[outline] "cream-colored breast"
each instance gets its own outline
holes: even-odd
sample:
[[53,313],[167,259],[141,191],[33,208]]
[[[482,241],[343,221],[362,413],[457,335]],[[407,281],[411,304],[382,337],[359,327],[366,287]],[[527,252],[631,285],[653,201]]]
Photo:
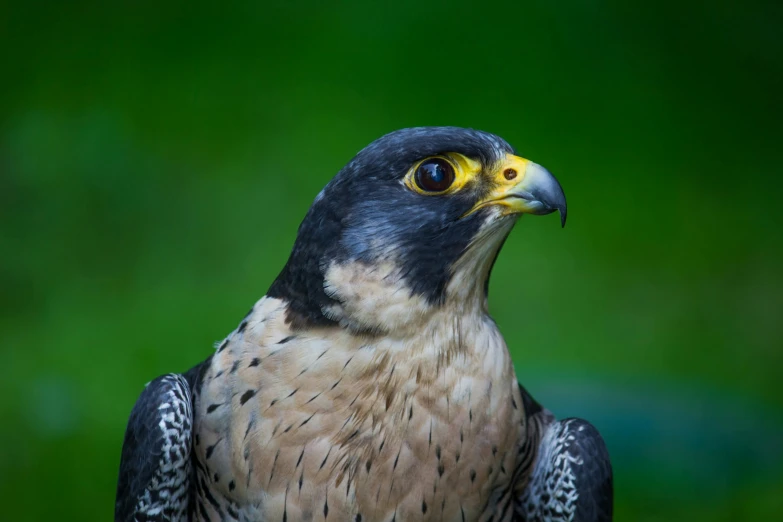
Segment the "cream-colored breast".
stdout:
[[[197,456],[201,475],[216,503],[226,501],[229,507],[220,509],[239,520],[337,520],[341,521],[486,520],[512,493],[517,454],[525,432],[522,404],[513,368],[504,343],[492,320],[482,314],[458,319],[447,310],[430,318],[417,336],[402,338],[354,335],[339,327],[292,332],[285,324],[285,304],[275,299],[261,299],[246,320],[246,325],[229,337],[212,359],[196,407]],[[509,520],[513,509],[509,509],[493,520]],[[208,515],[216,508],[209,502],[203,502]]]

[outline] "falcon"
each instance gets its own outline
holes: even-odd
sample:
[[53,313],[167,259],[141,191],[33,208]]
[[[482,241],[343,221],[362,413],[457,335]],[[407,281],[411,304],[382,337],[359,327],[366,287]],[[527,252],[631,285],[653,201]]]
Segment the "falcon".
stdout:
[[495,259],[520,215],[559,212],[564,226],[567,204],[559,182],[543,167],[519,156],[505,140],[486,132],[452,127],[424,127],[394,131],[361,150],[318,194],[301,224],[289,259],[265,294],[208,359],[187,372],[160,376],[145,387],[131,412],[122,449],[115,509],[117,521],[337,521],[341,522],[484,521],[606,521],[612,519],[612,471],[605,443],[590,422],[575,418],[557,420],[518,383],[505,341],[488,312],[488,282]]

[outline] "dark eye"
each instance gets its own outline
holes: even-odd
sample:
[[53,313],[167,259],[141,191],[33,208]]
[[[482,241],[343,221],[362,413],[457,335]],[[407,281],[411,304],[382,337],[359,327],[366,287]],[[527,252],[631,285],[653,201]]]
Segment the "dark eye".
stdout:
[[425,161],[420,164],[416,170],[415,175],[415,180],[418,187],[424,191],[431,192],[442,192],[449,188],[454,181],[455,177],[453,166],[448,161],[438,158],[433,158]]

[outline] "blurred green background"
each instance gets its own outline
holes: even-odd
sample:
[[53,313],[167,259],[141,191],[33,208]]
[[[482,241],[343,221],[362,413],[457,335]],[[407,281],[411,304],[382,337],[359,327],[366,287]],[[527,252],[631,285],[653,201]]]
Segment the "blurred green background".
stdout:
[[569,224],[561,231],[555,217],[520,220],[495,269],[489,302],[515,357],[521,381],[556,414],[589,417],[604,434],[614,459],[617,521],[776,519],[783,510],[783,225],[781,149],[783,142],[783,4],[746,2],[466,1],[433,2],[400,0],[389,7],[367,2],[190,3],[117,1],[103,3],[23,1],[0,3],[0,274],[2,363],[0,367],[0,492],[5,520],[110,520],[118,463],[126,418],[144,383],[165,372],[184,370],[205,358],[267,288],[285,261],[301,218],[319,190],[359,149],[386,132],[408,126],[445,124],[481,128],[498,134],[558,175],[569,198]]

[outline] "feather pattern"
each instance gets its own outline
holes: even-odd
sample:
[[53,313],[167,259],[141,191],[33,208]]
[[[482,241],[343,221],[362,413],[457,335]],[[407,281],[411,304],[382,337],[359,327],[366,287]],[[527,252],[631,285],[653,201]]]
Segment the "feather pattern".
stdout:
[[144,390],[133,408],[126,431],[122,452],[115,510],[115,521],[185,521],[189,505],[189,479],[191,474],[192,404],[190,387],[184,376],[177,374],[167,374],[152,381]]

